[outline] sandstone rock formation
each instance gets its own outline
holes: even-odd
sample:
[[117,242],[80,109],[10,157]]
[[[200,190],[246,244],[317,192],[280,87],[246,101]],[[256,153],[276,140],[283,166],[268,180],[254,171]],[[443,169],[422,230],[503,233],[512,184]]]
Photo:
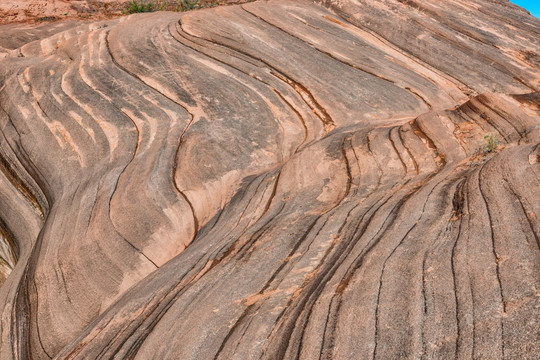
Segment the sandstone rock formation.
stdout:
[[96,15],[109,15],[120,12],[130,0],[2,0],[0,3],[0,22],[22,22],[30,20],[45,21],[51,21],[57,19],[64,19],[74,17],[90,17]]
[[538,359],[540,338],[540,21],[505,0],[374,0],[309,2],[275,0],[180,13],[156,12],[98,22],[49,24],[21,31],[20,25],[4,27],[0,33],[0,271],[6,279],[0,289],[0,359],[388,359],[411,358]]

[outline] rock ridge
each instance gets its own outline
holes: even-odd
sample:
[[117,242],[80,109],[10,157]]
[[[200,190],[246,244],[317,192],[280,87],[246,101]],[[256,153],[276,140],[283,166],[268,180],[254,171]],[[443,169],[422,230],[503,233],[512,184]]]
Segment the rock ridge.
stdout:
[[270,0],[182,13],[158,12],[92,22],[70,22],[41,25],[23,36],[20,27],[7,24],[0,36],[0,247],[1,359],[266,359],[437,358],[536,359],[540,320],[540,70],[540,21],[507,1],[434,1],[374,0],[313,2]]

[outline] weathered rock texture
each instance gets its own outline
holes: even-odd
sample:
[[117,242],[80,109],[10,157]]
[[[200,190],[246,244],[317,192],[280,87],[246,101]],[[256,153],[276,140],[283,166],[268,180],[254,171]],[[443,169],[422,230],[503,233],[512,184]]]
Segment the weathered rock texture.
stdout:
[[120,12],[130,0],[0,0],[0,23],[13,22],[20,22],[36,20],[39,21],[49,21],[74,17],[88,17],[96,15],[101,16],[105,16]]
[[[362,0],[315,3],[283,1],[258,2],[184,13],[156,13],[130,16],[106,22],[57,24],[22,36],[14,25],[0,33],[0,223],[2,274],[11,273],[1,288],[0,359],[331,359],[455,358],[460,359],[538,359],[540,338],[540,22],[506,0],[399,0]],[[487,152],[485,134],[499,140],[496,151]]]

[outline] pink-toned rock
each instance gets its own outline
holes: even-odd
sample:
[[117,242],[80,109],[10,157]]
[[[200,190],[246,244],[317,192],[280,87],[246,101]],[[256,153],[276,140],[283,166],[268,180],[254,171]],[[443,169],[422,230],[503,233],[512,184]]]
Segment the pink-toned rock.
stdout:
[[110,16],[121,11],[132,0],[2,0],[0,3],[0,23],[35,21],[50,21],[83,16],[86,18],[96,15],[101,16],[106,15]]
[[313,2],[276,0],[213,8],[184,13],[158,12],[92,22],[61,22],[37,25],[5,25],[0,28],[0,274],[0,359],[365,359],[433,358],[536,359],[540,322],[540,164],[540,21],[507,1],[430,1],[374,0]]

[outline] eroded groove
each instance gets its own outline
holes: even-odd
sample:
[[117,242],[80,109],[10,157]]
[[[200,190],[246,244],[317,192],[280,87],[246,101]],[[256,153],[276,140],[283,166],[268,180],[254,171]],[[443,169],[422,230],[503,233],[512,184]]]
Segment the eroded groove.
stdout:
[[[523,132],[518,129],[513,123],[508,121],[508,114],[502,114],[498,111],[492,106],[489,106],[484,96],[479,96],[475,99],[488,109],[494,113],[501,119],[507,123],[510,127],[514,129],[515,133],[520,137],[523,137]],[[491,122],[490,123],[491,125],[495,127]],[[504,137],[506,135],[500,134]],[[489,122],[489,117],[487,121]]]
[[2,218],[0,218],[0,288],[15,266],[18,261],[19,257],[19,245],[14,236],[12,232]]
[[284,97],[278,90],[274,89],[273,90],[280,98],[296,115],[300,121],[304,130],[304,138],[303,138],[301,143],[297,146],[294,152],[295,153],[297,153],[302,146],[306,143],[308,136],[308,128],[305,120],[298,110],[288,101],[284,98]]
[[341,9],[333,8],[337,10],[334,14],[347,23],[366,32],[377,39],[398,52],[420,66],[426,68],[452,83],[459,88],[467,87],[464,83],[455,77],[432,65],[424,60],[417,57],[407,50],[395,42],[390,41],[388,38],[369,27],[370,24],[361,23],[352,19],[354,18]]
[[[281,70],[276,68],[265,60],[254,56],[245,51],[239,49],[216,41],[202,38],[202,40],[227,48],[260,62],[270,69],[270,73],[287,84],[297,92],[306,104],[322,122],[325,133],[327,133],[334,129],[336,125],[333,119],[329,115],[324,107],[321,106],[305,86],[298,82]],[[195,35],[190,34],[183,29],[183,31],[194,37],[199,37]]]
[[491,240],[491,248],[493,256],[495,263],[495,267],[496,277],[499,289],[500,298],[502,309],[502,313],[499,318],[499,322],[501,330],[501,355],[504,359],[505,355],[505,349],[504,344],[505,330],[503,318],[507,312],[505,299],[503,291],[499,261],[501,260],[497,252],[495,237],[493,228],[494,224],[492,217],[491,211],[489,208],[489,204],[484,191],[482,188],[482,174],[486,167],[491,162],[487,162],[478,170],[477,177],[478,186],[479,192],[481,196],[488,216],[489,223],[487,224],[490,230]]
[[[294,153],[297,153],[307,140],[308,134],[308,128],[306,122],[304,118],[301,114],[283,95],[283,94],[269,83],[258,76],[254,76],[254,75],[239,67],[221,60],[216,57],[209,54],[196,49],[196,48],[185,43],[180,41],[171,31],[170,27],[169,25],[168,30],[170,35],[177,41],[182,45],[187,47],[195,52],[203,54],[214,61],[236,70],[245,75],[262,83],[272,90],[289,108],[293,111],[300,121],[304,130],[304,138],[295,149]],[[182,34],[182,30],[177,27],[181,25],[176,24],[176,34],[187,41],[192,41],[187,39],[185,35]],[[246,61],[246,59],[239,59],[242,61]],[[233,56],[233,54],[228,54],[229,56]],[[202,47],[204,46],[197,44]]]
[[330,117],[325,108],[320,105],[306,87],[280,72],[276,71],[271,71],[271,74],[290,85],[300,96],[304,101],[311,109],[316,116],[321,120],[325,133],[326,134],[333,130],[336,126],[334,120]]
[[416,120],[415,120],[410,123],[411,127],[416,135],[420,138],[425,145],[433,154],[433,159],[437,166],[437,167],[441,168],[445,166],[446,162],[444,154],[440,153],[434,143],[421,128],[418,124]]
[[266,204],[262,215],[261,216],[261,217],[268,212],[276,194],[277,189],[279,181],[281,174],[281,170],[280,170],[275,178],[271,194]]
[[[472,345],[471,356],[475,357],[476,351],[476,333],[477,335],[475,320],[476,319],[475,312],[476,300],[475,294],[475,290],[473,286],[473,281],[471,277],[472,276],[468,276],[468,283],[471,295],[471,299],[472,307],[471,305],[472,317]],[[471,229],[471,209],[469,197],[468,196],[466,201],[467,207],[467,227]],[[466,181],[465,186],[466,184],[467,190],[466,194],[470,194],[470,190],[471,184],[470,186],[471,176]],[[467,264],[467,270],[469,270],[469,264]]]
[[[325,253],[324,257],[320,263],[322,264],[329,262],[331,265],[330,269],[320,273],[322,274],[308,283],[302,293],[307,295],[302,296],[302,299],[294,305],[294,313],[288,316],[298,320],[301,313],[305,312],[305,307],[309,308],[308,312],[302,321],[303,325],[301,328],[303,332],[313,308],[313,306],[317,298],[324,289],[325,285],[335,274],[343,260],[338,260],[343,257],[347,257],[350,251],[345,251],[343,247],[354,247],[362,237],[358,236],[355,241],[345,241],[335,250],[337,243],[333,242],[331,247]],[[282,358],[288,349],[292,331],[292,325],[286,326],[287,332],[279,338],[286,338],[287,346],[282,343],[269,353],[265,353],[265,357],[274,358]],[[382,202],[370,216],[368,221],[362,225],[365,215],[363,215],[354,232],[351,239],[355,239],[355,234],[362,234],[369,225],[377,212],[391,197],[389,196],[386,200]],[[297,355],[300,351],[302,346],[302,341],[303,335],[300,335],[300,343],[297,348]],[[340,294],[344,291],[346,286],[340,285],[336,294]],[[372,247],[376,245],[376,243],[363,251],[363,254],[369,253]],[[323,352],[326,347],[323,344],[319,357],[323,356]],[[345,222],[338,232],[338,237],[344,227]],[[312,286],[319,290],[313,294]],[[292,306],[292,299],[287,307]],[[284,325],[277,320],[276,324]],[[284,316],[285,310],[279,317]],[[365,230],[359,230],[360,226]],[[297,321],[295,320],[295,327]]]
[[535,213],[531,211],[527,211],[523,203],[522,199],[515,191],[507,179],[504,179],[506,183],[506,189],[510,192],[511,192],[515,199],[519,204],[521,208],[523,216],[526,220],[532,235],[535,238],[537,247],[540,251],[540,237],[536,232],[534,228],[533,224],[530,218],[532,213],[533,214]]
[[395,127],[390,129],[388,134],[388,138],[391,144],[394,151],[398,157],[401,164],[402,164],[404,173],[403,176],[404,178],[407,174],[408,170],[407,166],[404,161],[399,151],[398,150],[394,141],[392,138],[392,135],[391,135],[393,131],[400,131],[398,130],[400,129]]
[[[294,38],[309,45],[319,52],[337,61],[354,69],[370,75],[381,80],[394,84],[396,83],[392,79],[386,78],[373,72],[359,66],[343,60],[331,53],[323,50],[311,43],[306,41],[293,33],[292,33],[252,12],[246,9],[245,6],[240,7],[248,13],[254,17],[267,24],[278,29],[282,32],[289,36]],[[412,93],[412,91],[408,88],[405,89]],[[416,95],[420,98],[422,97]]]
[[[194,232],[189,242],[193,241],[200,227],[199,221],[196,214],[193,204],[186,195],[185,192],[180,189],[176,181],[175,175],[177,170],[178,155],[185,135],[194,120],[194,115],[188,111],[187,107],[168,97],[162,92],[149,85],[138,76],[119,64],[113,55],[110,48],[109,39],[110,30],[106,32],[105,41],[107,51],[113,63],[120,69],[146,86],[180,107],[190,115],[190,119],[183,131],[180,137],[173,162],[171,179],[174,187],[187,204],[191,210],[194,226]],[[140,141],[140,132],[135,121],[129,117],[130,116],[121,110],[127,118],[131,120],[137,131],[137,138],[139,139],[136,144],[136,148],[133,153],[133,156],[122,172],[122,174],[133,161],[138,151],[138,145]],[[117,186],[121,175],[117,179]],[[109,202],[109,214],[110,212],[110,200]],[[154,262],[150,261],[155,265],[157,266]]]
[[[36,195],[29,189],[31,189],[17,172],[15,167],[10,163],[4,155],[0,151],[0,169],[6,177],[12,184],[29,202],[40,216],[43,221],[45,218],[45,212],[43,208]],[[6,112],[6,114],[9,119],[9,116]]]
[[457,277],[455,265],[456,259],[456,247],[461,236],[463,211],[464,207],[464,203],[468,201],[465,196],[464,190],[466,179],[463,179],[458,182],[453,199],[453,207],[454,215],[457,219],[452,218],[450,221],[458,221],[458,230],[452,248],[450,261],[453,284],[453,290],[455,303],[456,323],[455,359],[458,359],[461,352],[460,347],[462,334],[461,333],[461,306],[458,297],[458,292]]
[[[460,358],[534,356],[535,282],[540,246],[537,211],[538,153],[538,94],[511,96],[540,84],[536,68],[533,20],[516,23],[520,11],[497,2],[449,0],[441,5],[411,1],[324,1],[329,9],[313,3],[270,1],[182,13],[137,14],[117,20],[77,23],[65,31],[56,32],[56,23],[27,26],[36,39],[0,56],[0,121],[2,142],[0,200],[6,199],[0,218],[0,266],[18,264],[0,291],[0,346],[11,358],[93,359],[97,358],[180,359],[327,359],[417,357]],[[504,138],[496,149],[486,149],[485,133]],[[0,27],[0,49],[6,49],[6,38],[17,33]]]
[[[294,255],[299,247],[301,246],[311,233],[318,221],[319,221],[320,217],[317,217],[306,229],[303,236],[297,241],[289,253],[289,254],[272,275],[266,282],[257,295],[263,295],[266,290],[271,286],[274,281],[282,271],[288,264],[290,260],[292,255]],[[246,316],[251,315],[256,311],[257,307],[256,305],[248,305],[244,311],[241,316],[230,330],[224,340],[214,358],[218,359],[220,354],[223,350],[228,340],[234,333],[237,327],[241,325],[242,321]],[[319,231],[323,228],[326,222],[325,222],[320,226]],[[273,286],[276,288],[279,286],[279,282]],[[252,310],[253,307],[256,310]],[[246,328],[250,325],[246,325]]]
[[347,140],[350,145],[350,136],[349,138],[345,137],[342,141],[341,148],[342,157],[345,164],[347,176],[347,180],[345,193],[343,196],[342,200],[340,200],[340,202],[348,196],[350,192],[353,181],[349,160],[347,156],[347,150],[345,147]]
[[[444,178],[432,186],[425,199],[423,202],[422,208],[419,216],[415,222],[401,238],[397,244],[385,259],[382,264],[381,274],[379,278],[379,282],[375,310],[375,333],[374,337],[375,341],[372,358],[377,359],[377,352],[379,344],[378,340],[379,332],[379,323],[380,297],[383,284],[383,278],[388,260],[393,256],[395,252],[403,243],[403,242],[418,225],[424,216],[426,207],[431,196],[435,190],[444,180]],[[417,194],[424,188],[421,188],[410,194],[404,199],[400,199],[401,204],[399,209],[401,210],[407,201],[411,199],[413,195]],[[401,211],[399,211],[394,217],[399,218]],[[381,237],[385,235],[382,233]]]

